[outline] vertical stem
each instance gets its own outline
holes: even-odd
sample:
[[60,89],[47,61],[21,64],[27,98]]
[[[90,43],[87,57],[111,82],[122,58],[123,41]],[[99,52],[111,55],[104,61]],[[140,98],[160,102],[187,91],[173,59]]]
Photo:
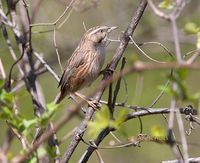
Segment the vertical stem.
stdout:
[[172,15],[170,18],[172,26],[174,40],[175,46],[176,55],[177,61],[178,63],[182,63],[183,62],[181,54],[180,45],[178,34],[177,26],[175,17]]

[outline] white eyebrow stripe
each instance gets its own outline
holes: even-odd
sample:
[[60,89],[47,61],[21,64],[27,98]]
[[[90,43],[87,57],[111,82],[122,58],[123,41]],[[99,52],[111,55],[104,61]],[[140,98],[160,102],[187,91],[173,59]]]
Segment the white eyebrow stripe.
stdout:
[[97,32],[98,30],[99,32],[99,28],[95,30],[90,33],[91,34],[93,34]]
[[98,28],[90,33],[91,35],[102,29],[105,29],[109,27],[104,26],[106,27]]

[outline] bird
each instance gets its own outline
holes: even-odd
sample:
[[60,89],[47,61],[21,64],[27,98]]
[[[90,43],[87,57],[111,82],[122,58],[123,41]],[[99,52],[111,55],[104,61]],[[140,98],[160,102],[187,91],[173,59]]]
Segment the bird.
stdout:
[[86,31],[82,38],[81,39],[77,47],[74,51],[69,59],[68,59],[60,80],[58,87],[61,89],[55,99],[55,103],[57,104],[61,102],[66,96],[70,94],[74,94],[78,96],[84,100],[86,100],[87,103],[94,108],[96,106],[93,101],[88,100],[82,95],[77,92],[77,91],[82,89],[83,88],[90,86],[92,83],[98,76],[101,71],[105,58],[105,49],[107,44],[106,44],[108,37],[109,33],[110,33],[118,27],[114,26],[110,27],[106,26],[95,26]]

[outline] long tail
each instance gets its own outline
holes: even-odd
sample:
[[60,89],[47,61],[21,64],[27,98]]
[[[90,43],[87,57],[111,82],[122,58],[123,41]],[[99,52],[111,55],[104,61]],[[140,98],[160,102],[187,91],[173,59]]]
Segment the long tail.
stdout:
[[65,92],[60,91],[56,96],[54,100],[55,105],[56,104],[59,104],[64,98],[67,94],[66,90]]

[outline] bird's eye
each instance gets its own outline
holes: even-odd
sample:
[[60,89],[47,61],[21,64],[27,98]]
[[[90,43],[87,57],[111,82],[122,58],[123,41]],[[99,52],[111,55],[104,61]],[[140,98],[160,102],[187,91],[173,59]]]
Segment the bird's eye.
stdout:
[[103,31],[101,28],[100,32],[102,33]]

